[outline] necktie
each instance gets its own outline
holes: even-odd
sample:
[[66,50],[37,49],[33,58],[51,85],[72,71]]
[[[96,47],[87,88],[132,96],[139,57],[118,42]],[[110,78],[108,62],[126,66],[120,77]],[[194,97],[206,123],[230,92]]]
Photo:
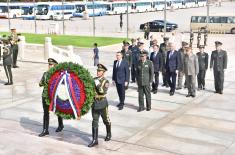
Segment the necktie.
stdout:
[[120,67],[119,66],[120,61],[118,61],[117,64],[116,68]]

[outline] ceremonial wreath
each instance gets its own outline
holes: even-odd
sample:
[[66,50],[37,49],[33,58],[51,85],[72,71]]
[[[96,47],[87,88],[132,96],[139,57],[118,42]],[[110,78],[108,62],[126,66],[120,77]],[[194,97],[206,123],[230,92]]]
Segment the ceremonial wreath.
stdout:
[[92,105],[95,93],[94,90],[94,81],[89,71],[80,65],[70,62],[64,62],[66,63],[61,63],[52,68],[48,72],[47,91],[44,92],[46,97],[46,102],[49,106],[49,110],[62,117],[65,119],[78,119],[87,113]]

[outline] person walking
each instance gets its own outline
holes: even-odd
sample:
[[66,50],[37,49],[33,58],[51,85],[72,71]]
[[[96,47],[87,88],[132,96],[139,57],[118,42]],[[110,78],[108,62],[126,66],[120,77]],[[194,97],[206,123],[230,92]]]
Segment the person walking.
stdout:
[[153,44],[153,51],[150,56],[150,60],[152,61],[154,70],[154,82],[152,84],[152,91],[155,95],[156,94],[158,90],[159,80],[159,73],[162,69],[162,56],[160,52],[159,51],[159,46],[157,44]]
[[147,111],[150,111],[151,109],[151,95],[150,84],[152,83],[153,79],[154,70],[153,67],[153,63],[149,60],[147,58],[148,53],[146,52],[144,52],[140,54],[140,59],[138,63],[137,70],[137,76],[138,92],[139,108],[137,111],[137,112],[141,112],[141,111],[145,110],[144,101],[144,94],[146,98],[146,103]]
[[118,59],[114,61],[113,67],[113,71],[112,78],[113,82],[116,86],[117,92],[118,92],[119,100],[119,104],[117,106],[119,110],[122,110],[124,106],[125,96],[125,87],[129,86],[128,85],[129,79],[129,69],[128,62],[124,59],[122,59],[122,54],[121,52],[117,52],[116,55],[116,59]]
[[[160,44],[160,48],[159,52],[162,54],[163,66],[167,65],[166,64],[167,51],[169,51],[169,44],[168,46],[169,42],[169,38],[167,37],[165,37],[163,38],[164,42]],[[164,86],[168,88],[169,86],[168,82],[167,81],[166,71],[165,67],[162,67],[162,76],[163,82],[162,86]]]
[[107,69],[103,64],[98,64],[97,67],[97,77],[94,78],[95,84],[95,93],[94,102],[92,105],[92,140],[88,147],[94,147],[92,146],[98,145],[98,133],[99,119],[101,115],[104,125],[105,123],[106,129],[106,133],[105,141],[107,141],[111,140],[111,123],[109,118],[108,109],[108,102],[106,96],[108,90],[109,84],[109,82],[104,76]]
[[228,59],[227,56],[227,52],[224,50],[222,50],[222,43],[220,41],[216,41],[215,44],[216,50],[212,51],[210,63],[210,69],[214,68],[213,69],[214,77],[215,93],[223,94],[224,74],[225,69],[227,69],[227,63]]
[[205,78],[206,72],[208,68],[208,52],[207,54],[204,50],[204,46],[202,45],[200,45],[199,48],[199,52],[197,53],[199,68],[199,72],[197,76],[198,88],[198,90],[202,90],[201,89],[205,90]]
[[94,55],[93,56],[94,62],[94,66],[97,66],[99,63],[99,53],[98,44],[96,43],[94,43],[94,47],[93,51]]
[[[42,133],[39,134],[39,137],[43,137],[44,136],[49,135],[49,130],[48,132],[49,126],[49,106],[46,102],[46,100],[45,91],[49,88],[47,87],[48,83],[47,85],[48,77],[48,72],[44,72],[44,73],[40,81],[39,86],[42,87],[43,87],[42,98],[42,103],[44,115],[43,116],[43,129]],[[56,132],[60,132],[62,131],[64,127],[63,122],[63,120],[61,116],[57,116],[58,118],[58,129],[57,127]],[[56,59],[50,58],[48,60],[48,69],[52,68],[53,67],[59,63],[55,60]]]
[[[188,43],[186,42],[182,42],[182,46],[178,51],[178,52],[180,56],[180,66],[178,74],[178,81],[176,90],[178,90],[182,89],[183,85],[182,82],[183,84],[184,70],[183,72],[184,66],[184,59],[186,52],[186,46],[188,46]],[[184,86],[185,88],[186,86],[186,81],[185,79]]]
[[196,81],[196,77],[199,71],[198,60],[197,56],[194,53],[193,55],[192,49],[191,47],[187,47],[186,50],[186,54],[184,60],[184,71],[187,83],[188,93],[186,97],[195,97],[196,95],[196,90],[195,85]]
[[137,44],[136,39],[131,39],[132,44],[133,45],[129,46],[129,48],[131,51],[131,61],[132,59],[131,68],[131,83],[135,83],[136,81],[136,70],[139,59],[139,52]]
[[165,65],[166,70],[166,74],[168,83],[170,87],[170,93],[169,91],[170,96],[173,96],[175,92],[176,83],[176,79],[178,71],[180,67],[180,58],[178,53],[175,49],[175,47],[174,43],[169,43],[170,50],[167,52],[166,63],[166,67]]

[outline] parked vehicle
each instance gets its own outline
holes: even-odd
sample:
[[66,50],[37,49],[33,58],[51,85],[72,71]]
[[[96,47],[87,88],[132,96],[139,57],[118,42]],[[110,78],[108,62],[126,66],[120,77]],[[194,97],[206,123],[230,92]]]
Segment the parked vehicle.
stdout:
[[[164,20],[155,20],[148,22],[140,25],[140,30],[144,30],[144,28],[145,24],[149,24],[150,28],[150,31],[153,32],[162,32],[164,29]],[[168,22],[167,20],[166,25],[166,31],[169,32],[170,32],[178,28],[178,25],[174,23]]]

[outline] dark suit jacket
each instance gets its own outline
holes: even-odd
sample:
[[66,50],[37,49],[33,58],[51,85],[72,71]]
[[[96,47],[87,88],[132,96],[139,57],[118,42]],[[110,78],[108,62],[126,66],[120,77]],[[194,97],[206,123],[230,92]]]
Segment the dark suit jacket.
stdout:
[[167,54],[166,60],[166,64],[165,68],[166,66],[166,71],[171,72],[175,72],[175,71],[180,69],[180,57],[177,51],[175,50],[173,54],[174,55],[171,55],[170,59],[169,56],[171,52],[172,51],[168,51]]
[[222,49],[219,53],[217,50],[213,51],[212,51],[210,64],[210,68],[212,68],[213,66],[214,70],[218,71],[222,71],[227,68],[227,52],[223,50]]
[[199,70],[207,70],[208,68],[208,54],[204,52],[203,54],[200,52],[197,53],[199,68]]
[[153,62],[154,72],[158,72],[162,70],[163,63],[162,56],[162,55],[159,51],[155,57],[154,56],[154,52],[152,52],[150,56],[150,60]]
[[121,63],[118,68],[116,67],[117,63],[117,60],[114,61],[113,70],[112,80],[119,84],[124,84],[125,82],[129,82],[129,69],[128,62],[126,60],[122,59]]

